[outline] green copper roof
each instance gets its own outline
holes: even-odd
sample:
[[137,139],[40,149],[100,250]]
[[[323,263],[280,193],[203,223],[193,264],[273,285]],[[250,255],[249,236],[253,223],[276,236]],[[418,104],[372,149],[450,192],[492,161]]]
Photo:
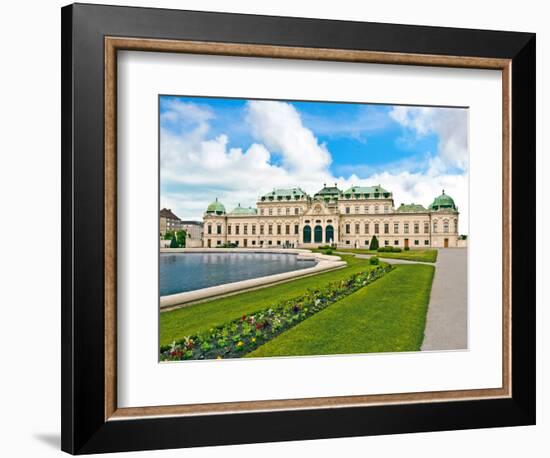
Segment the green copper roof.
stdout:
[[209,205],[208,206],[206,212],[208,214],[219,214],[217,215],[225,214],[226,211],[224,205],[216,199],[216,200]]
[[255,208],[250,207],[246,208],[245,207],[241,207],[240,202],[237,207],[228,214],[233,215],[256,215],[257,212]]
[[370,186],[366,187],[358,186],[353,186],[348,189],[344,192],[344,196],[355,196],[364,195],[364,197],[369,198],[386,197],[390,197],[391,193],[379,185],[377,186]]
[[427,212],[427,209],[421,205],[412,203],[413,204],[404,205],[406,204],[401,204],[396,210],[396,212],[405,213],[423,213]]
[[448,195],[446,195],[444,189],[441,195],[435,198],[431,205],[429,207],[430,211],[447,210],[452,210],[456,211],[457,209],[453,199]]
[[260,199],[263,201],[268,200],[297,200],[303,197],[308,195],[300,188],[291,188],[289,189],[274,189],[273,191],[263,195]]
[[331,187],[324,184],[324,187],[314,195],[314,197],[323,198],[335,198],[339,197],[342,193],[342,192],[336,185]]

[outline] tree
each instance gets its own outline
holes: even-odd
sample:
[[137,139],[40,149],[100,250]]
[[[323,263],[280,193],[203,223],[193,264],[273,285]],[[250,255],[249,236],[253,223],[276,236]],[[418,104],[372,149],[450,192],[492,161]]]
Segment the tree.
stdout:
[[174,236],[174,232],[172,231],[167,231],[164,235],[164,240],[171,240]]
[[178,244],[177,241],[175,237],[174,237],[171,239],[170,248],[178,248]]
[[176,232],[176,239],[178,246],[179,247],[183,248],[185,247],[186,239],[186,231],[184,230],[180,230]]
[[379,248],[379,244],[376,236],[374,235],[371,240],[370,245],[370,249],[372,250],[376,250]]

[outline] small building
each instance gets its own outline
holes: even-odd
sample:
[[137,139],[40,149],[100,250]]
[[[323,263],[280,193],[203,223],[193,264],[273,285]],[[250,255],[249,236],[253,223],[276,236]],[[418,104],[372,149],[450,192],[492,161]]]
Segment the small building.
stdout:
[[182,230],[183,228],[182,222],[179,217],[178,217],[169,209],[164,208],[160,210],[160,236],[164,236],[168,232]]

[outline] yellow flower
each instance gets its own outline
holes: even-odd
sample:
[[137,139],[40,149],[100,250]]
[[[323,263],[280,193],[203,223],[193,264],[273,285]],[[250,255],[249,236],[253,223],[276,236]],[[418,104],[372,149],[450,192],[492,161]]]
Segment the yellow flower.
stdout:
[[221,359],[223,358],[219,355],[218,355],[216,359],[220,360]]
[[239,341],[236,346],[239,347],[243,346],[245,344],[241,341]]
[[253,343],[256,342],[256,338],[254,336],[251,340]]

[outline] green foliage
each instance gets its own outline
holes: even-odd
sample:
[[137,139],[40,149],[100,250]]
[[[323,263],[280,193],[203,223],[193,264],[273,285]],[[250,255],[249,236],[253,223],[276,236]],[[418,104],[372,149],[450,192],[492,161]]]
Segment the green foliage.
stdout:
[[182,248],[185,247],[186,235],[187,235],[185,230],[180,230],[176,232],[176,239],[178,247]]
[[374,235],[371,240],[370,245],[370,249],[373,250],[377,250],[379,247],[379,243],[377,237]]
[[419,262],[429,262],[431,263],[436,262],[438,254],[438,249],[422,249],[408,250],[406,249],[402,252],[394,248],[392,252],[381,252],[373,250],[363,249],[355,249],[339,248],[338,252],[346,253],[367,254],[375,254],[382,258],[395,259],[401,259]]
[[409,251],[410,249],[411,248],[407,246],[403,249],[406,251]]
[[379,265],[379,258],[376,256],[372,256],[369,260],[369,264],[374,265]]
[[171,239],[170,248],[178,248],[178,244],[177,241],[175,237],[174,237]]
[[164,234],[163,239],[166,240],[172,240],[172,239],[174,236],[174,232],[172,231],[168,231]]
[[327,248],[323,250],[323,254],[327,255],[331,255],[333,254],[333,250],[331,248]]

